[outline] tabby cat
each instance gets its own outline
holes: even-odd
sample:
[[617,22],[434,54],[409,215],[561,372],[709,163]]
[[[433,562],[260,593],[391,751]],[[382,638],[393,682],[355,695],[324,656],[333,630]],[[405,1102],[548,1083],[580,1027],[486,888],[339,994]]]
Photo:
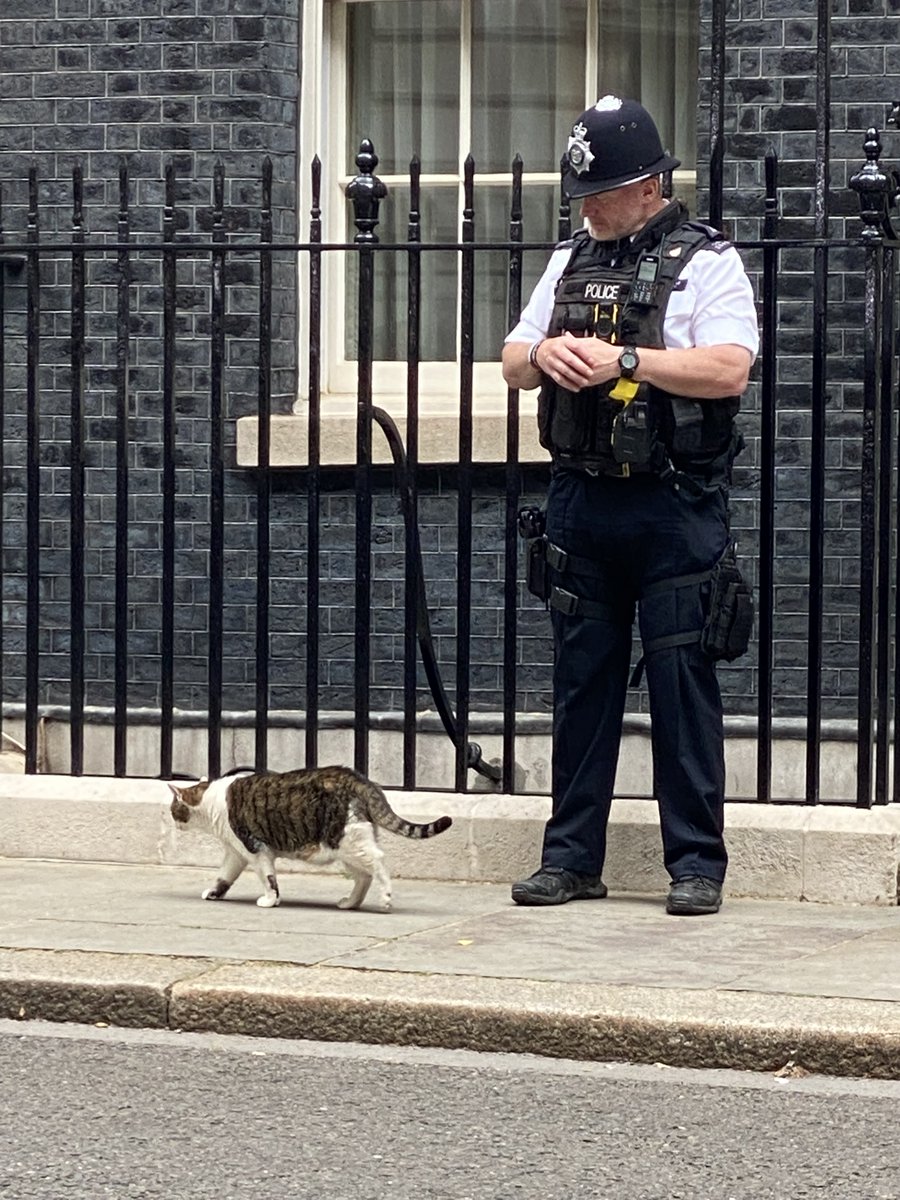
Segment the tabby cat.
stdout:
[[376,835],[377,826],[409,838],[429,838],[451,827],[451,817],[443,816],[427,824],[408,822],[393,812],[381,788],[353,769],[339,765],[277,773],[235,772],[211,782],[203,781],[186,786],[169,783],[172,792],[171,813],[177,825],[192,825],[213,834],[226,849],[216,882],[202,893],[202,899],[221,900],[249,862],[266,890],[256,903],[264,908],[279,905],[280,897],[274,863],[278,855],[321,863],[339,861],[353,878],[352,892],[337,903],[339,908],[355,909],[361,905],[373,881],[378,889],[373,907],[382,912],[391,911],[391,882]]

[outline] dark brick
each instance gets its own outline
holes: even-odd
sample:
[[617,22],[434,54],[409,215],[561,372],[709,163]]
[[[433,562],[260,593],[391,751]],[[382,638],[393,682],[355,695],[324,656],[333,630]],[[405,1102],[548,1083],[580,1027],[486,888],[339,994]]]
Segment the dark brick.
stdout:
[[37,44],[50,43],[65,45],[80,45],[104,42],[108,36],[105,23],[101,21],[87,20],[77,21],[64,20],[41,22],[35,26],[35,40]]
[[141,91],[146,94],[157,94],[167,97],[177,94],[202,94],[211,92],[212,77],[210,72],[183,71],[169,71],[144,73],[141,78]]
[[91,117],[93,121],[103,124],[122,123],[144,123],[160,120],[160,101],[130,98],[93,102],[91,108]]
[[235,17],[233,22],[234,36],[237,40],[247,41],[263,41],[266,36],[266,20],[261,17]]
[[139,91],[140,85],[140,79],[139,75],[135,75],[120,73],[107,76],[107,90],[110,95],[135,94]]
[[[117,159],[127,149],[134,183],[133,229],[159,232],[162,158],[175,151],[179,169],[178,231],[210,231],[209,180],[218,154],[227,159],[229,229],[254,230],[260,152],[283,155],[284,174],[276,190],[284,229],[293,229],[295,109],[263,101],[296,95],[296,38],[283,36],[281,15],[297,18],[296,4],[207,0],[201,19],[192,0],[95,0],[91,16],[110,21],[110,44],[58,45],[57,76],[36,95],[66,99],[64,148],[43,137],[59,120],[4,127],[4,174],[28,169],[20,155],[35,144],[67,172],[75,157],[80,127],[88,123],[81,98],[104,94],[84,79],[66,84],[66,72],[108,77],[110,102],[161,96],[163,121],[148,123],[120,112],[105,125],[106,142],[91,155],[89,228],[114,231]],[[759,160],[769,143],[777,147],[782,163],[782,233],[811,229],[814,88],[810,87],[811,1],[729,4],[726,223],[737,217],[758,237],[762,178]],[[209,491],[209,375],[202,339],[209,335],[208,265],[181,263],[177,377],[179,704],[206,705]],[[856,685],[848,647],[858,635],[851,603],[845,629],[834,628],[842,601],[837,587],[854,597],[855,545],[859,520],[859,251],[835,251],[829,261],[829,406],[825,459],[834,478],[826,507],[828,604],[825,708],[839,705]],[[779,340],[777,442],[779,522],[792,504],[799,541],[779,544],[789,555],[779,579],[803,578],[809,483],[811,258],[807,252],[782,254],[781,294],[786,306]],[[149,264],[134,262],[141,296],[135,300],[132,348],[141,358],[131,381],[136,408],[132,503],[136,579],[158,585],[160,276]],[[283,493],[276,493],[271,561],[272,697],[287,708],[303,702],[305,480],[288,472]],[[253,704],[255,481],[227,467],[226,704]],[[865,78],[900,66],[894,44],[834,48],[831,229],[838,237],[855,200],[845,181],[862,160],[862,133],[886,108],[876,77],[870,111]],[[474,517],[473,647],[481,663],[470,679],[474,706],[500,706],[499,634],[504,511],[497,482],[479,474]],[[87,448],[93,519],[109,521],[115,510],[115,334],[112,264],[91,264],[91,279],[107,291],[93,315]],[[402,704],[403,533],[386,475],[378,487],[374,536],[374,704]],[[423,496],[425,575],[441,651],[452,672],[456,651],[455,479],[438,476]],[[41,377],[45,460],[64,465],[67,392],[65,279],[58,269],[46,272],[45,369]],[[323,569],[344,576],[324,591],[323,628],[330,637],[356,632],[347,584],[352,589],[355,501],[351,490],[323,497]],[[227,374],[228,411],[255,411],[256,276],[249,263],[229,270],[228,334],[239,339]],[[777,586],[779,712],[803,711],[804,584]],[[547,613],[519,588],[522,632],[519,703],[548,712],[550,649]],[[756,545],[759,445],[750,444],[737,474],[748,548]],[[23,528],[9,520],[22,496],[23,473],[7,468],[7,588],[24,568]],[[65,465],[53,467],[47,485],[42,532],[65,545]],[[22,101],[37,67],[24,21],[17,24],[17,59],[0,87]],[[353,706],[353,654],[345,650],[344,669],[323,662],[321,703]],[[755,686],[753,657],[721,673],[729,711],[743,712]],[[152,644],[142,645],[129,691],[154,703],[158,665]],[[88,656],[93,702],[112,702],[112,656],[108,649]],[[22,385],[23,352],[12,334],[18,314],[8,309],[7,398]],[[170,40],[177,17],[179,29],[214,18],[213,34],[198,43]],[[90,557],[99,596],[107,599],[112,550]],[[7,411],[8,455],[23,454],[22,413]],[[21,178],[10,185],[4,212],[12,222],[23,219]],[[744,422],[750,438],[759,436],[759,396],[748,395]],[[135,626],[153,636],[155,594],[136,613]],[[50,207],[41,215],[45,230],[69,229],[69,214]],[[69,0],[55,16],[83,24],[88,6]],[[221,105],[199,124],[190,98],[201,95]],[[45,186],[45,205],[68,207],[67,189]],[[110,628],[109,602],[91,616],[98,628]],[[140,42],[142,20],[153,22],[153,45]],[[290,370],[279,367],[274,377],[291,394]],[[644,691],[629,699],[629,709],[647,711]],[[856,74],[842,93],[841,71]]]
[[193,17],[176,17],[160,20],[149,20],[143,23],[142,35],[149,42],[158,41],[191,42],[211,42],[212,24],[207,18]]
[[106,72],[137,71],[158,71],[161,66],[161,55],[159,46],[139,44],[118,44],[92,46],[90,60],[92,70]]
[[850,45],[858,45],[863,43],[875,46],[890,46],[896,43],[896,23],[890,19],[864,19],[844,20],[837,18],[832,22],[832,34],[836,41]]
[[815,107],[806,105],[794,104],[786,104],[776,108],[764,108],[762,114],[762,124],[764,129],[770,131],[782,131],[815,130],[817,126],[817,113]]
[[201,126],[193,127],[187,125],[171,127],[153,126],[141,126],[140,143],[142,149],[156,149],[173,151],[180,150],[197,150],[208,149],[211,144],[211,133],[209,129]]
[[141,37],[141,25],[139,21],[133,20],[127,21],[118,21],[110,22],[107,28],[109,36],[112,41],[138,42]]

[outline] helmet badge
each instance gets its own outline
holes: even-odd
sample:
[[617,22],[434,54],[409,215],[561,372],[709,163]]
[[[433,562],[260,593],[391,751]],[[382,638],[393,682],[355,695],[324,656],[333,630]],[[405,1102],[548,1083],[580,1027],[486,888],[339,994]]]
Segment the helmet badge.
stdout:
[[588,131],[585,125],[580,122],[574,126],[568,141],[567,152],[568,162],[571,168],[576,174],[580,175],[588,171],[594,158],[590,145],[586,138]]

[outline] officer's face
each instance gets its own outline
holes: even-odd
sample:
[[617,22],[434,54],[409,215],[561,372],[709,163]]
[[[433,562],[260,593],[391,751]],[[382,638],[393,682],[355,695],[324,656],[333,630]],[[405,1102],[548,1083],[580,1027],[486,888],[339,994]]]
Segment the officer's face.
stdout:
[[584,198],[581,202],[581,215],[588,223],[592,236],[603,241],[622,238],[638,232],[662,205],[657,179],[648,179]]

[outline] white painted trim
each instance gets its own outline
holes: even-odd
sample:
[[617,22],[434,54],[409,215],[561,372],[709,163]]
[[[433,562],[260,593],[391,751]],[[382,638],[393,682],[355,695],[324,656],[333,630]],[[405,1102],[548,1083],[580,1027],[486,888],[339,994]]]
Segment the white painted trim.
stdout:
[[[324,242],[343,242],[347,237],[345,188],[352,177],[344,174],[347,159],[345,114],[347,42],[347,0],[303,0],[302,15],[298,240],[304,242],[308,237],[311,202],[310,165],[316,153],[322,162],[322,233]],[[339,412],[343,397],[356,389],[357,362],[344,359],[345,299],[345,254],[332,250],[323,255],[322,292],[327,320],[323,319],[321,333],[321,391],[323,415],[333,406]],[[469,151],[471,119],[472,0],[460,0],[460,100],[458,118],[458,176],[431,173],[420,177],[423,187],[457,188],[457,230],[460,237],[464,201],[464,160]],[[309,279],[307,255],[298,255],[299,300],[298,325],[299,398],[294,409],[299,414],[305,414],[309,370],[307,302]],[[461,329],[456,321],[456,362],[425,362],[420,365],[420,392],[441,401],[458,392]],[[601,17],[598,0],[585,0],[585,106],[596,99]],[[374,392],[377,403],[388,406],[405,390],[406,366],[401,362],[379,362],[374,365]],[[493,390],[496,367],[491,363],[475,363],[473,385],[477,395]],[[523,174],[523,187],[558,185],[558,173],[543,171]],[[478,186],[510,187],[509,173],[478,173]],[[408,184],[408,175],[380,175],[388,187]],[[675,172],[675,185],[695,182],[694,172]],[[460,311],[461,274],[457,271],[456,314]],[[578,205],[573,210],[573,227],[578,228]]]

